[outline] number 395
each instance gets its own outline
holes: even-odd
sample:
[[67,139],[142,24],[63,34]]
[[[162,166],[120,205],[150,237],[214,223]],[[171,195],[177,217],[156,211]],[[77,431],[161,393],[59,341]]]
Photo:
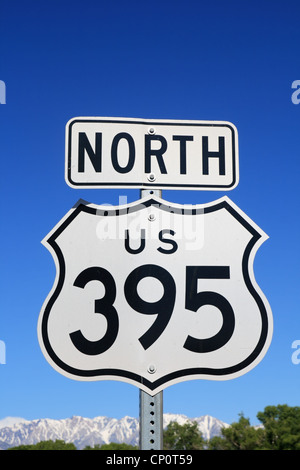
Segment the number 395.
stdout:
[[[137,267],[129,274],[124,283],[124,293],[129,306],[137,312],[146,315],[157,315],[152,325],[138,340],[146,351],[162,335],[170,320],[174,309],[176,298],[176,285],[173,277],[166,269],[154,264],[148,264]],[[196,353],[205,353],[219,349],[227,343],[233,334],[235,323],[234,311],[228,300],[222,295],[213,291],[197,291],[198,279],[230,279],[230,266],[187,266],[185,278],[185,309],[195,312],[205,305],[210,305],[219,309],[222,315],[223,321],[221,329],[212,337],[201,339],[188,335],[182,347]],[[119,316],[114,304],[116,297],[116,283],[110,272],[103,268],[95,266],[83,270],[74,281],[74,287],[83,288],[91,281],[98,281],[102,283],[105,289],[104,297],[95,300],[94,313],[103,315],[107,321],[107,328],[105,334],[99,340],[93,341],[87,340],[80,330],[70,333],[71,341],[80,352],[87,355],[99,355],[108,350],[116,340],[119,332]],[[155,302],[149,302],[142,299],[138,293],[137,287],[139,282],[148,277],[157,279],[163,285],[163,296]]]

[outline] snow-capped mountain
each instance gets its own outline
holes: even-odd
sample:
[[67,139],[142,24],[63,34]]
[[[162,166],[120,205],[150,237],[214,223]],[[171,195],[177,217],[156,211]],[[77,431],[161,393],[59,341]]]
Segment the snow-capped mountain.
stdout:
[[24,423],[29,421],[19,417],[7,417],[5,418],[0,420],[0,428],[11,426],[12,426],[17,423],[24,422]]
[[[0,422],[0,450],[4,450],[9,448],[27,444],[35,444],[38,442],[48,440],[62,440],[68,443],[72,442],[80,450],[87,446],[93,447],[97,444],[101,445],[112,442],[125,443],[133,445],[138,445],[139,441],[139,420],[128,416],[118,419],[101,416],[93,418],[85,418],[77,416],[60,420],[48,419],[40,419],[29,421],[18,418],[6,418]],[[189,418],[184,415],[166,413],[163,417],[163,425],[165,429],[171,421],[175,421],[182,425],[187,422],[196,421],[199,429],[202,433],[205,439],[209,439],[215,435],[219,435],[222,427],[226,427],[229,425],[209,416],[204,416],[196,418]]]

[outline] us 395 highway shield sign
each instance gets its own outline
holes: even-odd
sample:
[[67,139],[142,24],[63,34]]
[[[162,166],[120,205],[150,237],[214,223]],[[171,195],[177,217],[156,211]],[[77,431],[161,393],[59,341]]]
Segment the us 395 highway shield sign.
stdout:
[[152,395],[177,382],[194,379],[226,380],[237,377],[249,371],[260,362],[270,345],[272,333],[272,315],[268,302],[255,281],[253,270],[253,259],[258,248],[268,237],[227,196],[208,204],[192,206],[172,204],[157,197],[149,196],[133,203],[117,206],[97,206],[79,201],[48,235],[43,242],[55,259],[58,275],[41,311],[38,324],[38,336],[42,351],[51,365],[65,376],[79,380],[121,380],[135,385]]

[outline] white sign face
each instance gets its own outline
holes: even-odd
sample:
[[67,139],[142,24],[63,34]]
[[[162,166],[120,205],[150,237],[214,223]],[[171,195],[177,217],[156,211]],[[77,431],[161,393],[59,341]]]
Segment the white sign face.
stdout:
[[238,137],[236,127],[229,122],[209,121],[191,121],[143,120],[119,118],[87,118],[78,117],[68,121],[66,128],[66,149],[65,178],[68,185],[75,188],[139,188],[170,189],[225,190],[232,190],[238,183],[239,178],[238,159]]
[[209,204],[192,206],[171,204],[159,198],[147,197],[131,204],[119,206],[100,206],[79,202],[50,233],[44,241],[56,261],[57,269],[56,281],[41,311],[38,326],[38,336],[42,351],[51,365],[65,376],[79,380],[118,380],[128,382],[153,395],[174,383],[194,379],[228,380],[237,377],[249,371],[261,361],[269,346],[272,334],[272,314],[268,303],[255,281],[253,270],[254,254],[267,237],[227,196]]

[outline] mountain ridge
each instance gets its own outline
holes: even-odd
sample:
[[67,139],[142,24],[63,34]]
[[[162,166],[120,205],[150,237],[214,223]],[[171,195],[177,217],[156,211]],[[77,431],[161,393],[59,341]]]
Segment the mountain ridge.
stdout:
[[[68,443],[71,442],[80,450],[87,446],[93,447],[97,445],[107,444],[111,442],[124,443],[136,446],[139,442],[139,419],[129,416],[125,416],[119,419],[105,416],[99,416],[92,418],[87,418],[79,416],[73,416],[69,418],[58,419],[44,418],[32,420],[26,420],[22,418],[7,417],[0,421],[0,450],[4,450],[12,447],[23,445],[35,444],[41,441],[50,440],[63,440]],[[229,425],[211,416],[207,415],[194,418],[190,418],[182,414],[164,413],[163,418],[163,427],[166,428],[171,421],[175,421],[182,425],[188,422],[197,422],[198,428],[202,433],[203,437],[207,440],[216,435],[220,435],[222,427],[228,427]]]

